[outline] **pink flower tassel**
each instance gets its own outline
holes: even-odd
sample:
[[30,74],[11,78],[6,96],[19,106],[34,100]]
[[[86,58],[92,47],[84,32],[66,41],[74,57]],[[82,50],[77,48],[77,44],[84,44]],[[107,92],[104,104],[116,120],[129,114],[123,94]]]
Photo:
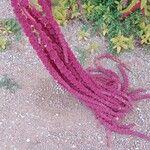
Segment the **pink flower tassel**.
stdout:
[[[132,129],[135,124],[123,125],[121,121],[123,118],[133,110],[133,105],[135,100],[150,99],[150,94],[144,94],[145,90],[143,89],[139,89],[131,91],[129,89],[129,82],[128,77],[126,73],[127,66],[115,57],[110,54],[104,54],[95,58],[95,68],[83,69],[79,62],[74,55],[64,37],[52,13],[52,8],[51,1],[47,0],[39,0],[39,3],[42,7],[42,12],[38,11],[34,6],[31,6],[28,0],[11,0],[14,11],[25,33],[34,49],[46,68],[53,77],[56,80],[65,88],[79,99],[89,108],[92,110],[96,117],[105,127],[109,132],[116,132],[120,134],[124,134],[136,136],[144,139],[150,141],[150,136],[144,134],[139,132]],[[103,58],[114,60],[118,65],[119,71],[121,72],[122,78],[121,78],[113,71],[105,68],[99,63],[101,59],[105,59]],[[110,145],[111,141],[108,137],[108,145]]]

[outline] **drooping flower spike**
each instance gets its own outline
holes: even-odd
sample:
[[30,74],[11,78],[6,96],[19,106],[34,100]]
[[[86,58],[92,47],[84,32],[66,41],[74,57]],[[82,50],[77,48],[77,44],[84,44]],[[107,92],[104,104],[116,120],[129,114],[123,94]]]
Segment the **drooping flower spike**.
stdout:
[[[133,130],[134,124],[123,125],[121,121],[127,114],[133,110],[134,101],[150,98],[150,94],[144,94],[145,90],[141,88],[134,90],[129,90],[129,82],[128,77],[126,73],[127,66],[115,57],[110,54],[104,54],[96,57],[94,63],[95,61],[95,68],[90,67],[86,69],[82,68],[79,62],[74,55],[68,44],[65,39],[53,15],[52,10],[52,5],[50,0],[38,0],[38,1],[42,8],[42,11],[37,10],[28,0],[12,0],[12,4],[15,13],[25,33],[28,37],[31,44],[36,51],[37,54],[49,72],[53,77],[59,83],[71,93],[77,97],[83,103],[92,110],[96,117],[105,127],[109,134],[113,131],[118,133],[136,136],[150,141],[150,137],[142,133]],[[122,78],[121,78],[113,71],[105,68],[100,64],[100,60],[105,58],[112,60],[116,62],[119,70],[121,72]]]

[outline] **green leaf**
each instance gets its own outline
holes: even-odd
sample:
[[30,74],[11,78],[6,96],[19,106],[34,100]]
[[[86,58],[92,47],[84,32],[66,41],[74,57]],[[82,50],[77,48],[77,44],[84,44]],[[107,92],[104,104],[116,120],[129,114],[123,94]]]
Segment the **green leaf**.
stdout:
[[4,75],[0,80],[0,88],[6,88],[4,89],[11,91],[9,92],[13,93],[19,88],[20,88],[18,84],[12,79],[10,78],[6,75]]
[[8,42],[7,38],[3,37],[0,37],[0,51],[4,51],[7,47],[8,46]]
[[145,8],[146,5],[147,7],[147,0],[141,0],[141,9]]

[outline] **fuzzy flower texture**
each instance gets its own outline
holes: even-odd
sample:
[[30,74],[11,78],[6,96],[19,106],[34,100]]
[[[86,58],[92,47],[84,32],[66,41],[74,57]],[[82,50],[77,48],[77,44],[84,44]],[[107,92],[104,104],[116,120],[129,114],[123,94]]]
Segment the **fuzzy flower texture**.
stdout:
[[[28,0],[11,0],[14,11],[25,33],[28,37],[31,44],[36,51],[37,54],[49,72],[53,77],[56,80],[65,88],[71,93],[77,97],[83,103],[92,110],[96,117],[105,127],[107,131],[109,138],[111,132],[116,132],[120,134],[133,135],[144,139],[150,141],[150,136],[146,135],[143,133],[133,130],[134,124],[129,124],[127,125],[122,123],[122,119],[130,112],[133,110],[133,106],[135,101],[150,98],[150,94],[144,94],[145,90],[141,88],[132,90],[129,87],[128,77],[126,73],[126,66],[118,59],[110,54],[104,54],[96,57],[94,62],[95,66],[94,68],[90,67],[86,69],[83,69],[78,60],[77,60],[65,39],[52,13],[52,4],[50,0],[38,0],[38,3],[41,5],[42,9],[41,11],[37,10]],[[113,71],[105,68],[100,65],[100,60],[105,58],[113,60],[113,61],[117,62],[120,71],[122,75],[122,79]]]

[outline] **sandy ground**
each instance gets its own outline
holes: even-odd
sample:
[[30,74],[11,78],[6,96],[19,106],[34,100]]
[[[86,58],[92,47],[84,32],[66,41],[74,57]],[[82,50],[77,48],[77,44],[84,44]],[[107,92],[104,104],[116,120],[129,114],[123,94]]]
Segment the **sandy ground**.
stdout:
[[[103,126],[98,124],[91,111],[84,107],[80,102],[54,81],[39,59],[29,43],[27,38],[23,35],[22,39],[17,42],[12,37],[12,45],[6,52],[0,53],[0,76],[7,74],[19,84],[21,88],[17,90],[14,94],[5,89],[0,89],[0,150],[72,150],[70,149],[79,150],[107,150],[105,136],[105,131]],[[150,88],[150,54],[146,53],[141,49],[136,49],[129,53],[124,53],[119,57],[130,67],[129,78],[130,76],[131,87],[137,87],[142,86],[146,88]],[[136,122],[136,129],[150,135],[150,102],[145,100],[136,104],[134,112],[126,118],[126,122]],[[82,43],[78,41],[78,33],[82,24],[76,20],[66,27],[62,29],[68,42],[69,42],[72,48],[76,46],[83,48],[89,43],[97,41],[101,46],[99,53],[103,53],[106,49],[106,44],[103,38],[95,37],[90,38],[88,41]],[[113,141],[112,150],[149,150],[150,146],[150,142],[137,138],[113,133]],[[0,18],[9,18],[14,16],[8,0],[0,0]],[[92,63],[93,59],[93,55],[86,60],[85,67]],[[111,68],[111,63],[106,60],[106,64]]]

